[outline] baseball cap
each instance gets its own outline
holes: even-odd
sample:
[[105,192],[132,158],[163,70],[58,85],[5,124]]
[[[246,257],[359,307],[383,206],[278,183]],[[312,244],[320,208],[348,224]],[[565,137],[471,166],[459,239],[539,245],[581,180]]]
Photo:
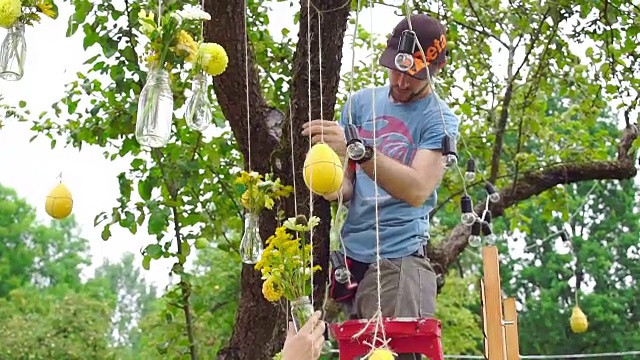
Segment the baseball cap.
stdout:
[[[438,68],[438,65],[443,64],[446,60],[446,28],[437,19],[425,14],[415,14],[410,16],[412,28],[416,35],[417,40],[420,44],[425,54],[427,62],[426,65],[417,45],[415,48],[414,56],[414,64],[412,68],[405,72],[408,75],[421,80],[426,80],[429,74],[434,75]],[[398,52],[398,47],[403,31],[410,30],[409,26],[409,22],[406,17],[396,25],[391,35],[387,41],[387,47],[379,59],[379,64],[384,67],[396,70],[395,62],[395,58]],[[429,71],[427,74],[427,67]]]

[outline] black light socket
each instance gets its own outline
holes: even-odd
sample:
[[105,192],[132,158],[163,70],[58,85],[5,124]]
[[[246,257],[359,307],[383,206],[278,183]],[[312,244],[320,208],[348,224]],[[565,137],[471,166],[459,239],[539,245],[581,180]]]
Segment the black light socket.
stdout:
[[442,140],[442,151],[443,155],[457,155],[456,143],[454,139],[452,137],[445,135]]
[[343,267],[346,267],[343,254],[341,252],[337,251],[332,251],[330,255],[330,259],[332,267],[335,269]]
[[462,213],[472,213],[473,211],[473,207],[471,198],[467,195],[463,195],[460,200],[460,204]]
[[481,233],[481,222],[477,221],[473,223],[471,227],[471,235],[475,236],[479,236]]
[[466,171],[469,172],[475,173],[476,171],[476,167],[475,160],[471,158],[467,160],[466,167]]
[[485,189],[488,194],[490,195],[496,193],[496,187],[492,184],[488,182],[485,185]]
[[359,134],[356,126],[352,124],[348,124],[345,128],[345,136],[347,144],[348,145],[352,144],[352,143],[360,141]]
[[491,224],[492,220],[492,215],[490,210],[486,210],[484,214],[483,222],[485,222],[489,224]]
[[398,53],[413,54],[415,49],[416,41],[417,38],[415,32],[408,30],[404,30],[401,35],[398,47]]
[[482,233],[484,236],[488,236],[492,234],[492,231],[489,223],[483,222],[482,225]]

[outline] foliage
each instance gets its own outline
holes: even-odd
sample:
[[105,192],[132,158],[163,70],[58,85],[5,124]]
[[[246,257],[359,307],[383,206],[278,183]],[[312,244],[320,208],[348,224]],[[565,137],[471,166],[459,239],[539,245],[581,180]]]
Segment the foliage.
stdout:
[[84,294],[71,292],[54,287],[49,288],[45,291],[29,287],[12,291],[8,298],[0,300],[0,354],[3,358],[20,360],[25,359],[43,360],[50,359],[78,359],[89,358],[98,360],[115,359],[110,348],[107,334],[110,329],[110,307]]
[[8,295],[10,291],[24,286],[33,285],[37,287],[51,286],[61,284],[74,288],[80,287],[80,274],[82,266],[90,264],[84,257],[88,248],[86,240],[79,237],[77,232],[75,220],[71,217],[63,221],[56,221],[48,225],[40,223],[36,220],[35,209],[31,206],[13,190],[0,185],[0,243],[0,298]]
[[[283,297],[289,301],[294,301],[302,297],[311,295],[312,287],[311,280],[314,273],[322,268],[318,265],[313,266],[312,251],[312,244],[308,243],[307,236],[320,221],[316,216],[307,219],[303,214],[295,218],[290,218],[284,222],[283,226],[277,228],[274,235],[267,239],[267,246],[255,268],[261,271],[263,282],[262,292],[267,301],[277,302]],[[295,239],[291,232],[296,234]]]
[[30,26],[41,21],[43,15],[52,19],[57,19],[58,15],[58,10],[57,6],[53,0],[2,0],[0,3],[0,27],[9,28],[17,22]]

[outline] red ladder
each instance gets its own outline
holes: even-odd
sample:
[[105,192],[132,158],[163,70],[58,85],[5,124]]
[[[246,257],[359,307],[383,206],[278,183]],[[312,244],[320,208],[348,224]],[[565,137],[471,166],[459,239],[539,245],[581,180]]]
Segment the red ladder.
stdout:
[[[431,360],[444,360],[441,338],[441,324],[439,320],[431,318],[383,318],[383,324],[387,339],[391,339],[387,346],[396,353],[419,353],[426,356]],[[356,339],[351,338],[363,329],[369,320],[351,320],[336,324],[331,324],[330,328],[333,336],[338,342],[340,360],[353,360],[357,357],[366,355],[372,348],[363,342],[371,343],[375,328],[375,323],[370,323],[365,332]]]

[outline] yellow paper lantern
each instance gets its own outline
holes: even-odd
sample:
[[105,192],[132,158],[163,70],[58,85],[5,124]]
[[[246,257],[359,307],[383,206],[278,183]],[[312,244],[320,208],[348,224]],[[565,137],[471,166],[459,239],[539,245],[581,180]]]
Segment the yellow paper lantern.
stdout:
[[571,330],[575,333],[583,333],[587,331],[588,327],[588,320],[586,316],[577,304],[573,309],[572,314],[570,320],[570,324]]
[[392,352],[391,351],[387,349],[379,348],[380,349],[375,349],[371,354],[368,359],[371,360],[394,360],[394,356]]
[[55,187],[53,188],[47,197],[45,203],[45,209],[48,215],[58,220],[63,219],[67,217],[71,214],[73,206],[73,202],[72,195],[64,184],[60,183]]
[[306,186],[313,192],[320,195],[329,194],[338,191],[342,185],[344,174],[341,160],[331,147],[323,143],[318,143],[310,149],[304,162],[303,175]]

